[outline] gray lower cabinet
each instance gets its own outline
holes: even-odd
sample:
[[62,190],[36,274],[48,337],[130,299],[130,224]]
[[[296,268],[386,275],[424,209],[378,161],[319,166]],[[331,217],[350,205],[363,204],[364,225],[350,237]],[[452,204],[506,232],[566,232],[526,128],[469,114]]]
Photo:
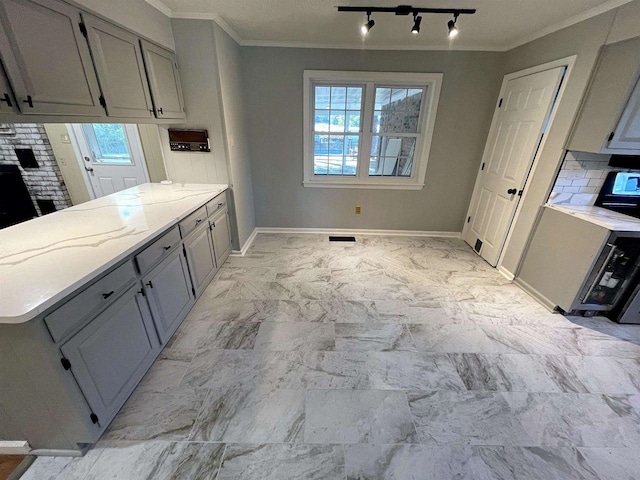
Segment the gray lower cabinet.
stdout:
[[203,226],[190,235],[184,243],[186,255],[188,262],[191,279],[197,296],[204,290],[217,271],[217,267],[212,236],[212,232],[210,227]]
[[147,275],[143,277],[144,289],[155,323],[158,335],[162,344],[166,343],[178,327],[195,301],[189,281],[187,265],[181,251],[176,251],[164,260]]
[[133,286],[112,305],[94,319],[61,347],[61,352],[70,364],[72,373],[97,419],[93,421],[104,427],[109,423],[136,386],[158,354],[160,347],[146,303],[137,286]]
[[217,265],[222,265],[231,252],[232,246],[229,217],[227,208],[216,213],[210,220],[212,232],[213,243]]

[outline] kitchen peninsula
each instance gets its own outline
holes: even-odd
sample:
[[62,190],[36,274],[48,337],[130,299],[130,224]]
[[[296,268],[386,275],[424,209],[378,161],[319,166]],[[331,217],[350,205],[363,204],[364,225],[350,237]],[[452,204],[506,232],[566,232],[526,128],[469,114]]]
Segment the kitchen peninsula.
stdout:
[[11,227],[0,231],[0,431],[4,440],[26,440],[36,453],[78,454],[99,438],[231,251],[231,242],[225,185],[145,184]]

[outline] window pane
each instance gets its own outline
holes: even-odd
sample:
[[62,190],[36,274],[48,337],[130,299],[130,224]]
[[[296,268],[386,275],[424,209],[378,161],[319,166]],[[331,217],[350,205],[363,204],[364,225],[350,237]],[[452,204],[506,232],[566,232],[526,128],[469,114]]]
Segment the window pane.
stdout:
[[315,89],[315,109],[329,109],[330,101],[330,87],[318,86]]
[[416,137],[388,137],[384,136],[378,137],[374,136],[372,142],[371,157],[369,167],[369,176],[411,176],[416,141]]
[[347,90],[347,103],[346,108],[352,110],[361,110],[362,100],[362,87],[349,87]]
[[342,109],[342,110],[346,109],[346,87],[331,87],[331,108],[334,109]]
[[314,156],[314,175],[326,175],[328,172],[328,165],[329,161],[328,156]]
[[376,99],[372,129],[372,133],[417,133],[419,129],[419,115],[423,93],[423,89],[409,88],[400,88],[376,87]]
[[84,124],[83,129],[88,143],[93,153],[94,158],[94,162],[99,163],[125,165],[134,165],[130,152],[123,124]]
[[345,132],[345,111],[343,110],[341,111],[331,110],[330,116],[329,129],[332,132]]
[[347,131],[352,132],[360,132],[360,111],[346,111],[347,117]]
[[325,110],[316,110],[314,120],[314,128],[313,126],[315,132],[325,132],[329,130],[329,112]]

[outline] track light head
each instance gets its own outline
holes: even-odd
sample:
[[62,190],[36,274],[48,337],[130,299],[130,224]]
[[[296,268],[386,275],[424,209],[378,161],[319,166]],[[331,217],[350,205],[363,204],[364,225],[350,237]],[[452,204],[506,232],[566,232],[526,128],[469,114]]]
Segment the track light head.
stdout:
[[449,39],[453,39],[456,38],[459,33],[459,31],[456,25],[458,14],[456,14],[458,13],[454,14],[454,19],[449,21],[448,24],[448,28],[449,32],[448,35]]
[[422,18],[421,16],[415,15],[414,16],[414,24],[411,30],[411,33],[414,34],[418,34],[420,31],[420,26]]
[[362,34],[365,35],[371,30],[375,24],[375,21],[370,18],[371,13],[367,11],[367,22],[362,25],[361,30]]

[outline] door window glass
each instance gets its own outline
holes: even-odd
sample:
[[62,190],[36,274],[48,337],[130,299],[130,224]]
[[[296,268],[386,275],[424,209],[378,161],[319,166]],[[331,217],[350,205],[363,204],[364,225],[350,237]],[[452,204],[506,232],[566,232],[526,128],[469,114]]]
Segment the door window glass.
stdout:
[[95,163],[119,165],[133,165],[134,163],[128,141],[123,124],[83,124],[83,130]]

